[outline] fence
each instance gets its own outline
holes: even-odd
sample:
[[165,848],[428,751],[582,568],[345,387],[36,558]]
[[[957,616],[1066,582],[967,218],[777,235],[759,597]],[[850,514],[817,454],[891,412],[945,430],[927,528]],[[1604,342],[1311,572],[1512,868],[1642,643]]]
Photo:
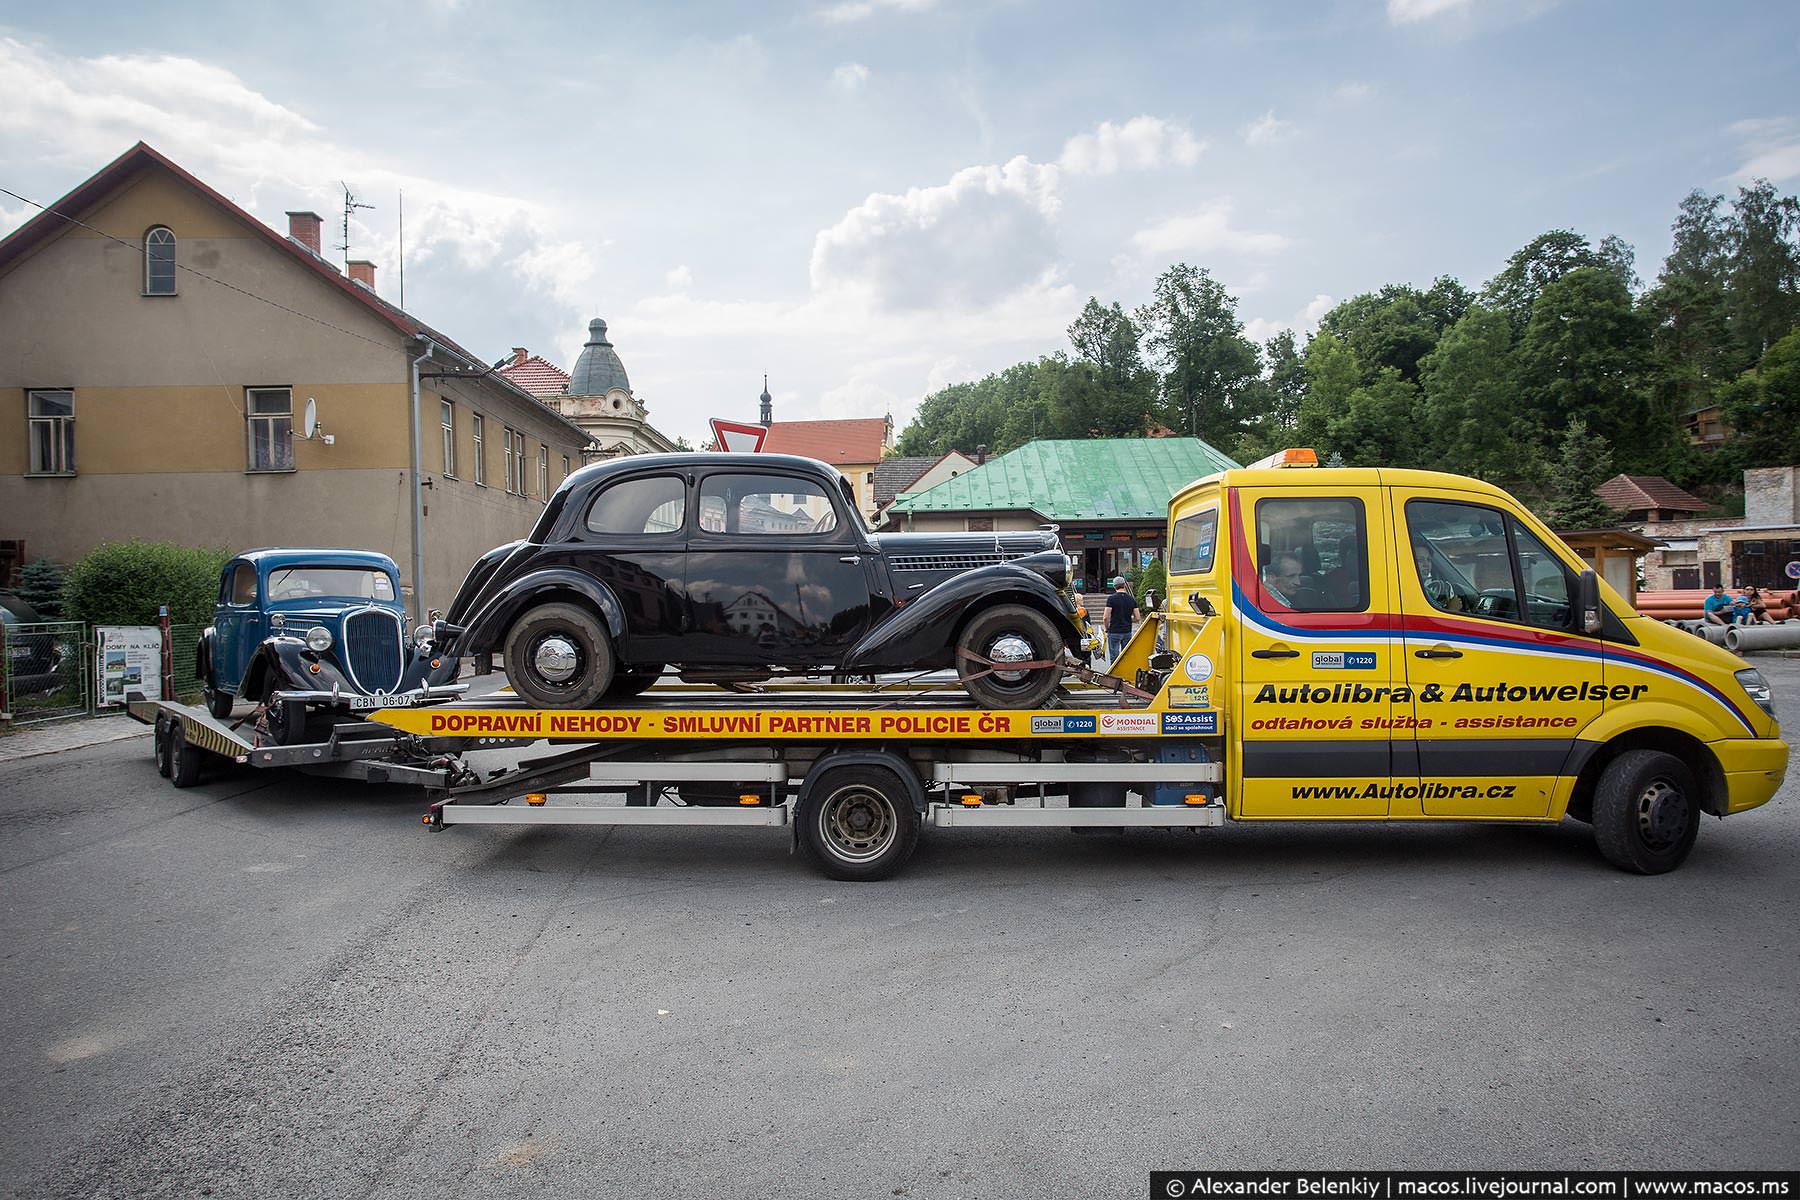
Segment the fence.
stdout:
[[78,622],[0,624],[0,707],[17,724],[81,715],[89,711],[91,704],[91,676],[86,625]]
[[196,674],[196,646],[203,626],[196,624],[170,625],[166,642],[173,670],[172,698],[184,702],[193,702],[201,696],[205,683]]

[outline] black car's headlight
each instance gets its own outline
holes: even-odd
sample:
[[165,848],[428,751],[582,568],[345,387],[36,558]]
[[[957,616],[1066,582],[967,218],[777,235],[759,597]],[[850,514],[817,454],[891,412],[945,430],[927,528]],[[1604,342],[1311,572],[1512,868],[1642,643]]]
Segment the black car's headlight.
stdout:
[[313,626],[306,631],[305,640],[308,649],[316,653],[322,653],[329,650],[333,644],[334,639],[330,631],[323,626]]
[[1772,701],[1772,693],[1768,683],[1756,668],[1746,668],[1735,673],[1736,679],[1747,696],[1772,719],[1776,717]]

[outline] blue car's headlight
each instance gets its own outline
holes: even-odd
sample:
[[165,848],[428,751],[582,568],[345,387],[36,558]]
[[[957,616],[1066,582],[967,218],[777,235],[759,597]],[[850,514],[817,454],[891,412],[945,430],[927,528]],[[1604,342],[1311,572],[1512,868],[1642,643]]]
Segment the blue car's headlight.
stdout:
[[306,631],[305,641],[308,648],[317,653],[322,653],[330,649],[333,644],[333,636],[328,629],[322,626],[313,626]]

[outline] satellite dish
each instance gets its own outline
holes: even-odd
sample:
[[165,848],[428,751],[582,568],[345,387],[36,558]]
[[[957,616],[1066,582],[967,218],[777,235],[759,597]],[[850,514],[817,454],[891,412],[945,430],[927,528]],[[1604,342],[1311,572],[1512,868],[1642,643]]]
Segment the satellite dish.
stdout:
[[314,435],[318,427],[316,398],[309,397],[305,405],[303,421],[304,437],[310,440]]

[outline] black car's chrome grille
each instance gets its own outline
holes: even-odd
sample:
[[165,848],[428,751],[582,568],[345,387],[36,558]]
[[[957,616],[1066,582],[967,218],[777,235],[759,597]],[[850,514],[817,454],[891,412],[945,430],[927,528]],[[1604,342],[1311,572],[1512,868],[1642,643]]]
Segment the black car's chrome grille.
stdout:
[[892,556],[889,560],[892,571],[963,571],[1012,561],[1040,551],[1030,551],[903,555]]
[[400,623],[393,614],[375,610],[366,610],[349,615],[345,623],[346,659],[354,682],[365,693],[393,691],[398,685],[402,670],[402,652],[403,640]]

